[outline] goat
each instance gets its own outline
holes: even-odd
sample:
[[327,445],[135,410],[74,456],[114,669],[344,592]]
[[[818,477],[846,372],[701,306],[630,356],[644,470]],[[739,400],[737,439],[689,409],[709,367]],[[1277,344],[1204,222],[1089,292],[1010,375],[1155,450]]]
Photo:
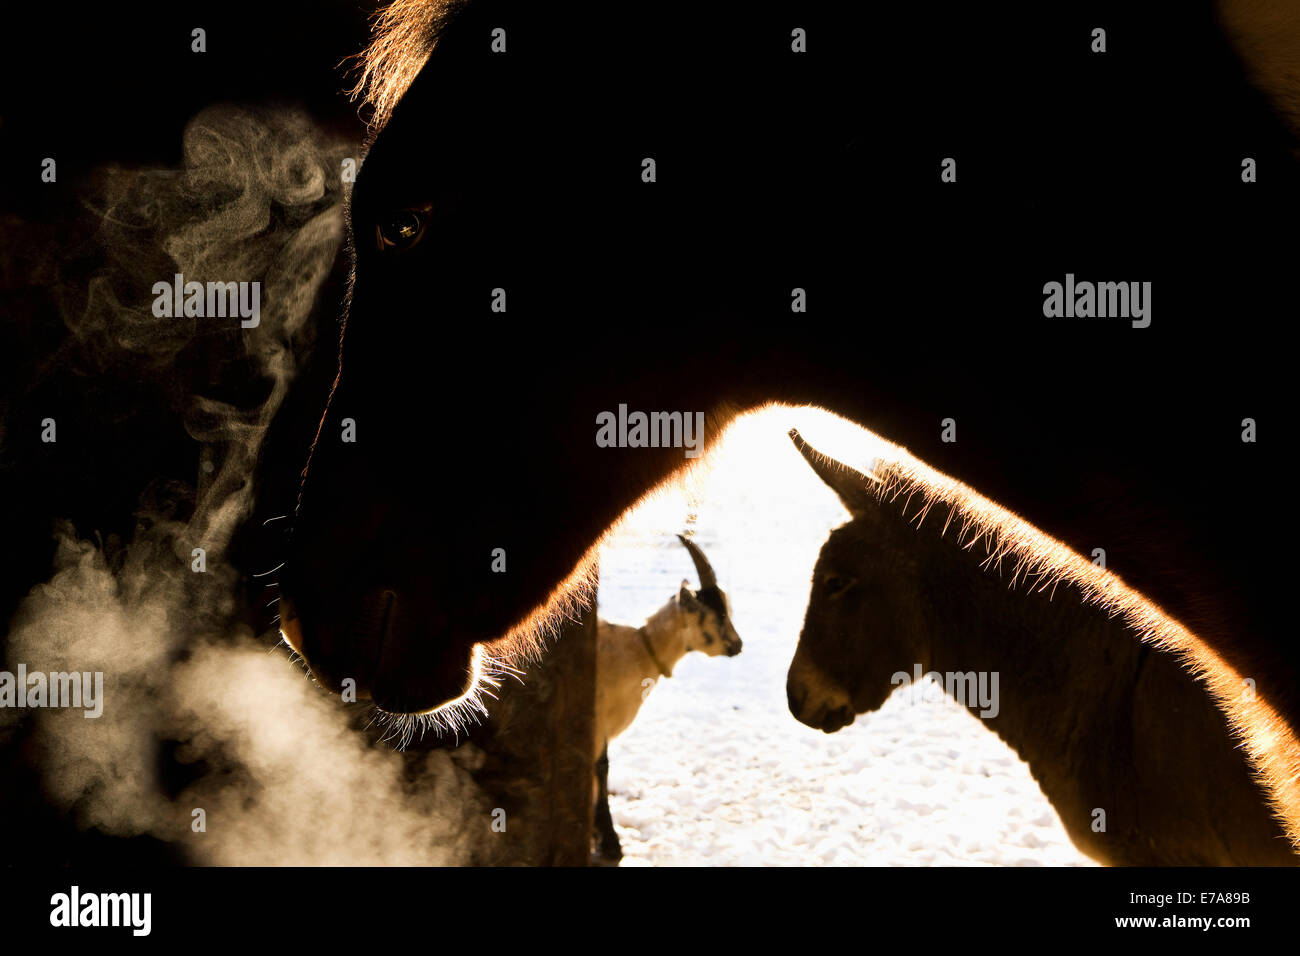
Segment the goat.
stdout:
[[595,822],[593,862],[614,865],[623,856],[607,802],[608,742],[629,727],[659,677],[671,677],[675,665],[690,651],[700,651],[710,656],[739,654],[743,645],[732,624],[727,596],[717,585],[716,576],[702,550],[693,541],[677,535],[690,554],[700,581],[699,591],[691,591],[685,579],[675,596],[639,628],[598,620],[595,758]]

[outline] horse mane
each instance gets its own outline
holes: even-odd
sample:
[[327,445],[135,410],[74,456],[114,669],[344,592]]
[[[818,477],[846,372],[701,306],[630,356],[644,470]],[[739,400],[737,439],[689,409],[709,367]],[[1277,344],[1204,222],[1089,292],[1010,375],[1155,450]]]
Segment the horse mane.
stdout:
[[[982,567],[999,570],[1007,563],[1011,568],[1009,587],[1025,585],[1041,592],[1062,585],[1079,590],[1084,601],[1098,606],[1114,617],[1118,615],[1142,642],[1174,654],[1181,665],[1206,687],[1260,778],[1272,809],[1293,844],[1300,849],[1300,742],[1286,720],[1246,684],[1244,677],[1206,642],[1124,581],[1119,575],[1094,564],[1069,547],[955,479],[932,468],[895,445],[878,461],[872,475],[861,475],[865,485],[883,503],[901,503],[902,518],[920,527],[932,510],[948,508],[939,536],[955,525],[957,544],[968,550],[982,542],[986,553]],[[807,450],[843,469],[847,467],[807,446]],[[914,501],[918,504],[909,517],[909,508]]]
[[373,15],[371,25],[371,38],[365,49],[358,55],[345,59],[344,63],[355,60],[357,77],[353,86],[346,91],[352,101],[361,100],[363,115],[373,138],[389,119],[397,103],[416,78],[427,61],[444,29],[468,0],[393,0]]

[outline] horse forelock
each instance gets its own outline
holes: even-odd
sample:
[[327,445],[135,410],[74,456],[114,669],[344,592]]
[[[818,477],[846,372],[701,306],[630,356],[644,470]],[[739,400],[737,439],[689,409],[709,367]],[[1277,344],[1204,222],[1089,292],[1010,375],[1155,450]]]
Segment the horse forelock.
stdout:
[[469,0],[393,0],[373,15],[370,41],[362,53],[348,60],[356,62],[357,80],[347,92],[353,101],[361,100],[372,137],[389,119],[396,104],[411,85],[429,58],[444,27]]

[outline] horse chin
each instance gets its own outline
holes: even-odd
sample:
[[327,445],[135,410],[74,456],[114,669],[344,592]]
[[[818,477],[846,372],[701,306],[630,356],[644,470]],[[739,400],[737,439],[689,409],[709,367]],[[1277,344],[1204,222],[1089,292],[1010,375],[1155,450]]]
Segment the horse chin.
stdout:
[[[281,638],[300,657],[317,682],[332,693],[340,693],[345,701],[371,701],[380,711],[394,715],[428,716],[481,694],[485,678],[495,676],[490,657],[471,639],[457,638],[449,620],[420,607],[416,613],[390,589],[367,596],[364,611],[354,616],[332,613],[314,605],[302,607],[286,594],[282,598]],[[345,620],[352,622],[344,628],[336,622]]]
[[[372,693],[371,698],[380,714],[390,718],[409,718],[440,731],[467,722],[473,722],[486,713],[481,699],[487,686],[483,675],[475,664],[475,657],[471,655],[463,682],[443,685],[437,693],[430,695],[431,688],[425,685],[409,691],[400,689]],[[438,701],[430,706],[428,702],[434,699]]]
[[474,667],[474,655],[470,654],[447,671],[412,675],[405,671],[382,672],[377,675],[369,696],[379,710],[389,714],[431,717],[481,693],[480,682]]
[[295,618],[282,621],[279,631],[283,641],[295,654],[302,656],[303,639],[300,622]]

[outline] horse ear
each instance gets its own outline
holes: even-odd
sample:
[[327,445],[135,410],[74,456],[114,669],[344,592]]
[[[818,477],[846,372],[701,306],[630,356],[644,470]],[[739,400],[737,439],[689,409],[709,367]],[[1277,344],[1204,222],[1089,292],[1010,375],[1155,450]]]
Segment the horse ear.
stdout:
[[791,429],[788,435],[813,470],[838,496],[851,515],[858,518],[877,511],[879,506],[873,487],[875,481],[853,468],[827,456],[818,451],[805,441],[796,429]]
[[679,604],[688,605],[693,601],[694,597],[689,587],[689,580],[682,579],[680,590],[677,596],[677,600]]

